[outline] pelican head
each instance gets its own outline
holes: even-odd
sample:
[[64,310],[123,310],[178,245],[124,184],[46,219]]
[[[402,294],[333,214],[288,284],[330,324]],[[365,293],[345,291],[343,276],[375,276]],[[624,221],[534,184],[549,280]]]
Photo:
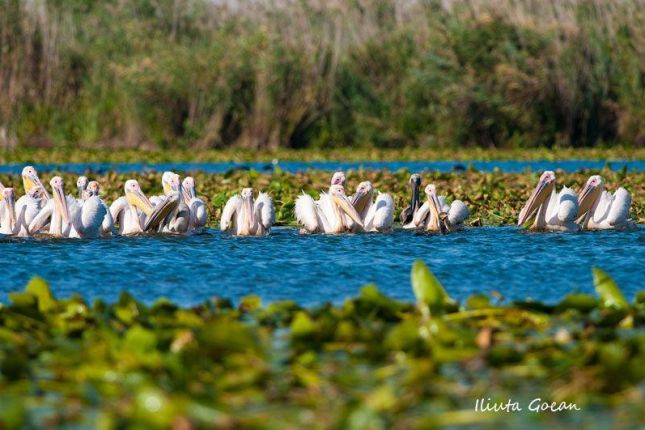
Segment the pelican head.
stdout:
[[85,190],[87,189],[88,183],[89,182],[87,177],[85,176],[79,176],[76,183],[78,192],[80,197],[85,200],[84,194]]
[[5,203],[5,208],[9,213],[9,230],[13,231],[15,227],[16,223],[15,202],[15,196],[13,188],[3,188],[1,193],[2,199]]
[[196,193],[194,177],[188,176],[182,181],[182,186],[183,196],[187,204],[191,199],[196,197]]
[[436,190],[436,186],[433,184],[428,184],[425,188],[425,193],[427,198],[430,205],[430,210],[432,214],[432,222],[428,224],[427,229],[435,231],[444,231],[444,221],[446,217],[446,213],[441,211],[441,204],[438,198]]
[[330,188],[331,201],[332,201],[334,205],[347,215],[358,225],[363,229],[363,224],[358,213],[348,198],[345,193],[344,187],[341,185],[332,185]]
[[22,171],[22,176],[21,174],[26,195],[35,187],[42,189],[43,193],[41,194],[44,195],[47,200],[49,200],[50,196],[40,180],[37,173],[35,168],[32,166],[26,166]]
[[67,199],[64,192],[64,181],[60,176],[56,176],[51,179],[50,184],[52,188],[53,197],[56,209],[60,214],[64,224],[66,225],[70,223],[70,215],[69,208],[67,203]]
[[537,185],[531,194],[525,205],[520,212],[518,221],[518,225],[524,224],[537,210],[543,203],[552,191],[554,190],[556,178],[554,171],[545,171],[541,176]]
[[163,190],[165,195],[169,195],[175,192],[181,194],[181,181],[179,176],[173,172],[167,171],[162,174],[162,182]]
[[99,196],[100,192],[100,186],[98,182],[96,181],[89,181],[87,185],[84,193],[85,199],[86,199],[93,196]]
[[346,179],[345,175],[342,171],[338,171],[333,174],[331,182],[331,185],[340,185],[344,187],[345,185]]
[[124,187],[126,199],[130,205],[143,211],[146,215],[150,215],[153,211],[153,205],[147,197],[142,191],[137,181],[133,179],[127,180]]
[[252,226],[255,224],[254,207],[253,188],[244,188],[241,193],[243,204],[244,210],[246,215],[245,218],[249,221],[249,225]]
[[353,206],[359,214],[362,214],[364,210],[368,207],[369,202],[372,202],[374,190],[371,181],[365,181],[360,183],[353,198],[351,202]]
[[594,175],[589,178],[579,196],[578,201],[578,216],[583,215],[589,211],[600,196],[604,188],[604,183],[603,178],[599,175]]

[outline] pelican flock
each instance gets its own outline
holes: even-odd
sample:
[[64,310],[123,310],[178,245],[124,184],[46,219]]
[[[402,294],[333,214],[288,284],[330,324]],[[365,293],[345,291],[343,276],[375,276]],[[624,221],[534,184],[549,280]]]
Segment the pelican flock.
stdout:
[[[16,200],[16,189],[0,185],[0,237],[28,237],[41,235],[62,238],[78,238],[93,239],[107,236],[149,234],[199,234],[207,230],[208,210],[206,203],[197,195],[195,179],[189,175],[183,179],[176,173],[169,171],[163,173],[161,183],[163,194],[147,198],[135,178],[125,181],[122,196],[109,205],[101,198],[101,185],[85,176],[78,177],[74,195],[64,193],[64,180],[58,175],[51,178],[48,189],[41,181],[34,166],[27,166],[21,172],[24,194]],[[554,171],[544,171],[519,214],[518,224],[537,231],[624,230],[638,228],[630,216],[631,194],[621,186],[613,193],[606,190],[603,178],[597,175],[591,176],[578,195],[572,188],[564,186],[558,192]],[[302,234],[385,233],[393,230],[395,205],[391,195],[376,190],[370,181],[359,182],[351,196],[347,191],[347,178],[341,171],[333,173],[328,189],[320,192],[317,200],[304,192],[295,201],[295,217]],[[420,232],[444,234],[463,230],[470,211],[462,200],[456,199],[449,203],[445,196],[440,195],[435,184],[431,183],[424,187],[425,201],[421,197],[422,178],[418,173],[410,176],[410,204],[401,211],[399,219],[402,228]],[[267,193],[246,188],[228,200],[222,212],[219,228],[226,233],[239,236],[265,236],[270,234],[275,218],[273,201]]]

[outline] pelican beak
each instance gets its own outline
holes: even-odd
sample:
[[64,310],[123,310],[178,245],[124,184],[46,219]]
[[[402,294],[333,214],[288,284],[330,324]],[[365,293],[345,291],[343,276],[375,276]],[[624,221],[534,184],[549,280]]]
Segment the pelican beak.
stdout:
[[247,196],[243,197],[244,208],[248,215],[250,223],[251,226],[255,225],[254,203],[253,198],[252,196]]
[[411,206],[410,206],[413,213],[414,213],[419,206],[419,189],[420,185],[419,183],[415,181],[416,182],[411,182],[412,193],[411,202]]
[[[10,230],[13,231],[15,227],[16,223],[15,202],[13,191],[11,191],[4,200],[6,207],[9,212],[9,218]],[[0,194],[0,197],[2,197],[2,194]]]
[[50,195],[38,177],[37,174],[33,173],[25,176],[23,176],[23,185],[27,194],[32,188],[37,187],[42,190],[46,200],[50,200]]
[[340,207],[342,211],[346,214],[358,225],[362,228],[364,228],[363,224],[358,213],[352,204],[352,202],[344,195],[340,195],[332,194],[332,197],[335,203]]
[[62,220],[65,225],[70,225],[70,215],[66,197],[62,185],[58,185],[53,187],[53,195],[54,201],[58,211],[61,213]]
[[180,195],[177,193],[173,193],[165,198],[163,202],[154,207],[148,202],[150,205],[150,212],[146,212],[146,218],[143,229],[145,231],[150,231],[156,229],[163,220],[179,206],[180,202]]
[[144,193],[140,190],[135,190],[137,191],[132,191],[127,193],[127,198],[128,202],[142,211],[148,216],[154,211],[154,207],[150,201]]
[[190,200],[196,197],[196,192],[194,188],[189,186],[190,187],[184,186],[182,183],[182,189],[183,197],[187,205],[190,201]]
[[585,214],[590,210],[594,203],[596,201],[601,190],[597,185],[586,184],[579,196],[578,201],[578,205],[579,207],[577,216],[579,217]]
[[525,205],[520,212],[518,222],[518,226],[523,225],[542,204],[548,196],[552,189],[554,184],[553,181],[545,181],[541,179],[536,187],[531,194]]
[[366,206],[367,202],[366,198],[368,194],[366,191],[362,190],[358,191],[358,189],[351,201],[351,204],[354,208],[359,214],[363,212]]
[[435,225],[429,224],[428,226],[428,230],[445,232],[443,223],[446,216],[445,212],[441,212],[441,204],[438,199],[437,194],[433,192],[429,195],[430,209],[433,216],[433,220],[435,220]]

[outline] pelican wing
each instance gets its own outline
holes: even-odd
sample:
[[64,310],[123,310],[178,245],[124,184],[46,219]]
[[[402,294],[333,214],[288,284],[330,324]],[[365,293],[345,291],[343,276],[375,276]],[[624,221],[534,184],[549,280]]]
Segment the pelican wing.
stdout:
[[275,216],[272,199],[270,197],[267,193],[260,193],[256,201],[254,210],[256,218],[260,221],[262,225],[266,230],[270,229],[274,222]]
[[227,202],[223,210],[220,222],[220,230],[234,233],[237,231],[236,220],[236,214],[241,210],[243,203],[242,199],[240,195],[233,195]]
[[620,226],[626,224],[629,218],[629,213],[631,205],[631,195],[624,187],[620,187],[614,194],[607,218],[608,223],[612,226]]
[[423,205],[421,205],[414,215],[410,226],[410,223],[407,228],[419,228],[424,226],[427,222],[427,220],[430,214],[430,202],[426,201]]
[[112,216],[109,208],[105,202],[101,198],[101,203],[105,210],[105,215],[102,224],[101,229],[103,233],[111,233],[113,232],[114,224],[114,220]]
[[54,200],[50,199],[34,218],[29,225],[28,230],[31,234],[37,233],[45,226],[52,216],[54,211]]
[[108,212],[100,198],[97,196],[93,196],[85,200],[81,206],[77,205],[72,209],[72,221],[74,228],[80,237],[95,238],[100,236],[102,225],[105,217]]
[[394,202],[392,198],[389,194],[381,193],[379,192],[374,203],[370,208],[364,220],[365,230],[370,231],[385,231],[390,229],[393,223],[394,211]]
[[201,198],[194,197],[189,201],[189,205],[191,213],[191,220],[194,228],[201,228],[205,226],[207,222],[208,216],[206,206]]
[[318,204],[308,195],[304,193],[296,199],[295,208],[295,213],[297,221],[303,226],[305,230],[311,233],[315,233],[323,231],[324,227],[320,219],[318,212]]
[[570,223],[574,222],[578,211],[578,200],[576,192],[572,189],[564,186],[558,195],[557,202],[557,217],[560,223]]
[[463,201],[459,200],[455,200],[449,207],[447,214],[448,221],[450,225],[454,226],[458,226],[464,223],[464,221],[468,218],[469,214],[468,208]]

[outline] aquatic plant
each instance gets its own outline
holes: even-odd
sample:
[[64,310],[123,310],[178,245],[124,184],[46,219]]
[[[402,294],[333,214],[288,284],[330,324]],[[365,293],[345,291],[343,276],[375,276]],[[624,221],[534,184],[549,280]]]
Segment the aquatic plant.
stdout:
[[[429,322],[413,304],[392,300],[372,285],[364,286],[359,295],[340,304],[303,308],[290,300],[263,305],[258,297],[249,296],[236,305],[219,297],[190,308],[181,308],[162,298],[148,306],[124,292],[116,303],[87,303],[81,297],[55,298],[44,279],[33,278],[23,291],[9,294],[10,303],[0,306],[0,428],[40,428],[62,426],[89,428],[291,428],[408,429],[476,425],[480,428],[569,428],[574,425],[586,428],[636,428],[642,415],[645,348],[645,291],[638,294],[633,302],[615,306],[606,299],[620,294],[606,275],[594,277],[600,297],[573,292],[556,306],[532,302],[501,303],[479,293],[460,303],[444,303],[445,293],[422,262],[416,262],[412,275],[420,302],[435,307]],[[475,411],[475,406],[509,400],[519,403],[523,412],[501,413]],[[527,408],[533,402],[575,405],[579,410],[540,414]]]
[[[471,214],[467,222],[473,226],[515,225],[519,212],[538,180],[539,173],[506,173],[498,172],[484,173],[467,170],[463,172],[447,173],[428,173],[423,175],[424,184],[434,181],[440,194],[446,195],[450,201],[457,198],[466,202]],[[206,174],[202,172],[191,172],[196,181],[198,194],[203,197],[209,209],[209,226],[216,228],[223,209],[228,199],[242,188],[249,187],[269,193],[275,203],[276,225],[295,225],[294,212],[294,201],[303,191],[315,197],[321,191],[329,187],[330,173],[312,170],[305,173],[289,174],[278,169],[270,173],[262,173],[252,170],[239,170],[221,174]],[[596,173],[602,174],[609,189],[613,191],[619,186],[624,186],[634,196],[632,204],[632,218],[642,224],[645,220],[645,172],[610,171],[606,169],[599,172],[595,171],[575,173],[557,172],[558,183],[567,185],[577,190],[581,190],[589,176]],[[409,190],[408,183],[410,172],[404,170],[393,172],[386,170],[354,170],[346,172],[348,192],[353,192],[362,180],[372,181],[375,189],[390,193],[395,201],[395,216],[397,220],[400,212],[409,202]],[[104,199],[110,203],[123,194],[123,184],[134,175],[119,174],[112,172],[96,175],[88,171],[88,175],[100,182]],[[161,172],[146,172],[135,175],[144,192],[149,195],[161,194]],[[17,175],[0,175],[0,182],[6,186],[13,186],[22,191],[21,178]],[[63,173],[67,193],[75,193],[76,176]],[[41,177],[46,183],[53,174],[45,174]]]

